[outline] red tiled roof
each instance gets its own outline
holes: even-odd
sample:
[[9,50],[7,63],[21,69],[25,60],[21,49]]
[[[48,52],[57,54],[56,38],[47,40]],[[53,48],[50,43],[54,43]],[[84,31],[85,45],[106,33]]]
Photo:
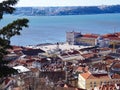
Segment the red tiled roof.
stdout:
[[111,40],[120,40],[119,35],[120,37],[120,32],[116,33],[103,35],[103,37]]
[[107,65],[113,64],[112,63],[116,60],[112,59],[106,59],[103,61],[105,61]]
[[108,74],[93,74],[89,76],[89,79],[101,79],[106,78],[104,79],[109,79],[109,78]]
[[92,75],[89,71],[81,74],[80,75],[85,79],[87,79]]
[[97,38],[99,36],[95,34],[84,34],[83,37],[93,38]]
[[106,34],[104,35],[102,36],[104,37],[108,37],[106,38],[111,37],[117,37],[117,35],[115,34]]
[[120,79],[120,75],[115,73],[115,74],[112,75],[112,79]]
[[80,66],[75,70],[79,72],[80,70],[80,72],[83,71],[83,67]]
[[15,51],[19,51],[24,50],[19,46],[13,46],[13,50]]
[[75,50],[71,52],[68,52],[68,54],[72,55],[77,54],[81,54],[77,51]]
[[37,68],[31,68],[29,69],[33,72],[38,72],[40,70]]
[[26,60],[26,63],[31,63],[35,61],[34,59],[29,59],[31,60]]
[[89,68],[87,65],[84,69],[85,73],[86,72],[90,69]]
[[120,32],[118,32],[114,34],[118,35],[116,36],[120,36]]
[[93,53],[90,53],[86,54],[82,54],[83,57],[87,59],[90,58],[94,57],[96,55]]
[[116,62],[113,66],[113,68],[119,68],[120,70],[120,61]]
[[89,72],[87,72],[80,74],[84,79],[103,79],[104,78],[109,79],[109,78],[108,74],[93,74],[88,71]]

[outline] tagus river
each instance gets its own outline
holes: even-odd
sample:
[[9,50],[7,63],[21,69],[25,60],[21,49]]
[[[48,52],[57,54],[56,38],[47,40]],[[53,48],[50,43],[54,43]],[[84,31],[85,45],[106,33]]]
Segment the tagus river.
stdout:
[[12,38],[11,43],[13,45],[18,45],[22,46],[29,45],[34,45],[42,43],[48,43],[65,42],[66,40],[66,32],[69,31],[78,31],[82,33],[88,33],[103,34],[116,32],[120,32],[120,13],[118,14],[105,14],[87,15],[78,15],[60,16],[24,16],[6,15],[3,17],[5,18],[0,21],[0,28],[18,18],[28,18],[30,22],[29,23],[29,28],[24,28],[23,32],[22,30],[20,36],[16,36]]

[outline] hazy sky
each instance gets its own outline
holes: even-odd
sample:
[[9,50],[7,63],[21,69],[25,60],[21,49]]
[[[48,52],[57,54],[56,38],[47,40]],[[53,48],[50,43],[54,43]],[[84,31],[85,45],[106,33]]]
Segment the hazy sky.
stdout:
[[[102,5],[113,5],[120,4],[120,0],[19,0],[18,4],[16,5],[19,6],[87,6]],[[0,0],[0,2],[2,1],[4,0]]]

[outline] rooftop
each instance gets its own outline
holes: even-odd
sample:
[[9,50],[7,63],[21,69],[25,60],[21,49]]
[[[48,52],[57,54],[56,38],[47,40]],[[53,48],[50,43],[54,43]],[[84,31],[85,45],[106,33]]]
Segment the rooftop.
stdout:
[[94,38],[96,38],[100,35],[94,34],[84,34],[83,37]]
[[40,53],[44,53],[44,51],[40,49],[29,49],[27,50],[22,50],[23,54],[30,56],[37,55]]
[[110,78],[107,73],[96,73],[92,74],[91,72],[87,71],[87,72],[80,74],[84,79],[104,79],[102,78],[109,79]]
[[30,71],[29,69],[23,66],[14,66],[13,68],[19,71],[18,72],[18,73],[22,73]]
[[68,50],[75,49],[73,50],[78,50],[83,48],[87,48],[91,46],[82,46],[74,45],[70,45],[66,43],[61,43],[63,44],[58,44],[60,45],[56,44],[50,45],[38,46],[34,46],[32,47],[31,45],[31,48],[40,49],[46,52],[50,51],[54,51],[59,48],[59,49],[63,51]]
[[87,59],[95,57],[95,54],[93,53],[88,53],[86,54],[82,54],[83,57]]
[[120,79],[120,75],[116,73],[112,75],[111,78],[114,79]]

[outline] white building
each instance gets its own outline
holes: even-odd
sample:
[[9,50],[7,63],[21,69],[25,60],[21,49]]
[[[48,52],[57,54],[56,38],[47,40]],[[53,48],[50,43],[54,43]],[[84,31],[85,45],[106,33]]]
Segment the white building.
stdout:
[[72,45],[76,44],[76,43],[75,39],[82,34],[80,32],[76,32],[72,31],[73,32],[66,32],[66,40],[68,43],[68,44]]
[[110,40],[106,38],[104,38],[101,36],[100,36],[96,39],[95,44],[96,46],[103,47],[109,47]]

